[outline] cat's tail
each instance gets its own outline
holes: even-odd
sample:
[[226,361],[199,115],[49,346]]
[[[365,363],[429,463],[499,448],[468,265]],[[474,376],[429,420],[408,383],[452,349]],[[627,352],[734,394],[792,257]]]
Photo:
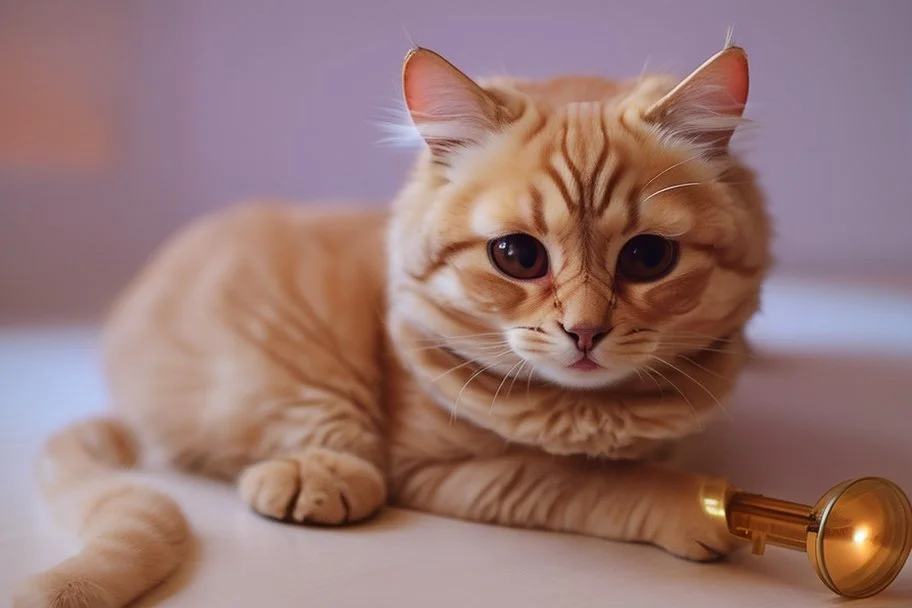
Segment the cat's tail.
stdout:
[[49,607],[120,608],[168,578],[190,555],[192,544],[191,532],[185,516],[173,500],[161,492],[128,479],[125,469],[132,467],[138,459],[138,447],[132,433],[123,423],[107,418],[96,418],[75,423],[52,436],[45,445],[38,462],[38,478],[40,489],[56,516],[77,528],[85,544],[78,554],[27,580],[15,598],[14,605],[18,608]]

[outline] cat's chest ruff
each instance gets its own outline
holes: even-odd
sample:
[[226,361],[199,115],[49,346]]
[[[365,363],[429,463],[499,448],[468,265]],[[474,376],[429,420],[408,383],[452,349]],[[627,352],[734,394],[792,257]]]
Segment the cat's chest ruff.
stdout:
[[446,458],[473,457],[502,453],[509,445],[533,448],[555,455],[587,455],[593,457],[615,459],[634,459],[648,456],[671,435],[675,435],[671,425],[662,430],[660,421],[646,422],[621,401],[596,394],[584,395],[556,387],[522,387],[513,393],[503,388],[503,377],[497,374],[477,374],[477,370],[467,370],[464,378],[457,377],[442,383],[439,377],[447,368],[403,368],[411,388],[403,405],[410,413],[408,423],[400,426],[433,438],[430,444]]

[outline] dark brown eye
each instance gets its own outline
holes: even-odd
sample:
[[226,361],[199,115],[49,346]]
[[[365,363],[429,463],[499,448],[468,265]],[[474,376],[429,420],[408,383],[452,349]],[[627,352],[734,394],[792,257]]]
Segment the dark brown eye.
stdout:
[[617,271],[620,276],[630,281],[639,282],[646,282],[655,281],[667,275],[674,267],[678,259],[679,246],[676,242],[657,235],[649,234],[643,234],[632,238],[624,246],[620,254],[617,265]]
[[493,265],[504,274],[515,279],[526,280],[540,278],[546,275],[548,271],[548,256],[543,244],[528,234],[518,233],[491,240],[488,245],[489,255]]

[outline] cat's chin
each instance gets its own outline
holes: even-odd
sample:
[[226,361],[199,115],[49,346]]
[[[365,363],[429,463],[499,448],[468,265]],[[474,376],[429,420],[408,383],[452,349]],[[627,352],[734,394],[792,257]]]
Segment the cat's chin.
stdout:
[[609,388],[619,384],[628,379],[636,372],[632,369],[575,369],[570,367],[560,368],[553,368],[549,366],[538,366],[537,372],[551,382],[570,389],[588,390]]

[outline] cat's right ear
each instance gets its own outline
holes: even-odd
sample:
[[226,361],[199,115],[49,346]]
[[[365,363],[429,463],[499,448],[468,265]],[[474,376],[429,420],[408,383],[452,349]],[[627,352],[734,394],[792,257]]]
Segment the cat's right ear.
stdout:
[[724,49],[712,57],[650,108],[644,115],[645,120],[654,123],[670,135],[680,136],[702,145],[709,155],[725,154],[730,139],[736,128],[741,122],[748,95],[749,72],[747,55],[743,49],[731,45],[729,39]]
[[403,66],[402,78],[405,103],[414,126],[435,155],[446,155],[456,148],[467,147],[480,144],[503,124],[503,108],[476,83],[437,53],[423,48],[413,48],[406,57]]

